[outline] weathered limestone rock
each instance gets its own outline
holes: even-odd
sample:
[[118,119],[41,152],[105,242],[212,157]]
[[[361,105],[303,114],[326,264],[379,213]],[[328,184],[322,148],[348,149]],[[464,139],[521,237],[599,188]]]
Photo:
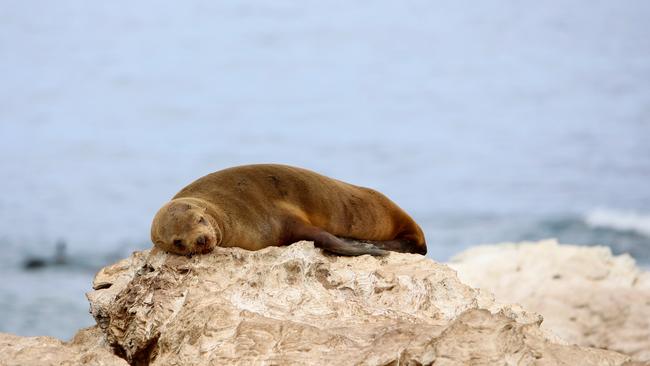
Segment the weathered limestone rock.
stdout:
[[516,365],[621,365],[629,358],[614,352],[568,345],[557,341],[540,329],[541,317],[515,306],[500,306],[486,293],[471,288],[458,280],[455,272],[446,266],[416,255],[394,253],[384,258],[327,256],[307,242],[300,242],[291,246],[251,252],[236,248],[219,248],[211,255],[188,258],[168,254],[155,250],[140,252],[100,271],[94,281],[94,291],[87,294],[94,317],[113,348],[133,365],[313,364],[358,365],[436,364],[441,365]]
[[463,282],[492,292],[501,301],[520,304],[526,309],[543,314],[545,327],[569,342],[581,345],[615,350],[631,356],[635,361],[650,362],[650,273],[641,271],[636,267],[633,259],[627,255],[613,256],[608,247],[593,247],[558,245],[554,239],[537,243],[505,244],[475,247],[456,256],[449,265],[458,270],[459,276]]
[[79,331],[72,341],[67,343],[52,337],[22,337],[4,333],[0,333],[0,365],[7,366],[14,366],[82,365],[111,366],[129,366],[125,360],[113,354],[110,348],[104,342],[105,337],[97,327],[90,327]]

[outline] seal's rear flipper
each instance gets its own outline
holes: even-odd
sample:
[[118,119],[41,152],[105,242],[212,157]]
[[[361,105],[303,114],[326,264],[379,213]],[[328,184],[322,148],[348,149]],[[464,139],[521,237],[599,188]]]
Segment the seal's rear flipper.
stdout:
[[367,254],[375,256],[384,256],[389,254],[389,251],[378,248],[372,244],[351,240],[347,240],[341,239],[317,227],[297,222],[292,225],[290,230],[292,241],[305,240],[313,241],[315,246],[333,253],[346,256],[358,256]]

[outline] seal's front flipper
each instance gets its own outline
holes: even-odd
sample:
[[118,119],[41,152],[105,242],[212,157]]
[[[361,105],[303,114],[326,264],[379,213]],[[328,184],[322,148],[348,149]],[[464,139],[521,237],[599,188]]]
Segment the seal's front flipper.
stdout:
[[294,223],[290,229],[292,241],[305,240],[313,241],[315,246],[333,253],[346,256],[358,256],[367,254],[375,256],[384,256],[389,254],[388,251],[378,248],[371,244],[348,240],[343,240],[319,228],[305,224],[299,223]]
[[333,236],[336,240],[324,242],[318,242],[314,241],[315,245],[316,246],[337,254],[351,256],[357,256],[367,254],[375,256],[385,256],[389,254],[389,251],[381,249],[372,244],[355,241],[345,241]]
[[384,241],[366,240],[361,240],[346,238],[340,238],[346,242],[359,242],[369,244],[381,249],[391,251],[403,253],[407,253],[426,254],[426,247],[424,247],[424,252],[421,247],[415,246],[413,242],[407,240],[401,239],[388,240]]

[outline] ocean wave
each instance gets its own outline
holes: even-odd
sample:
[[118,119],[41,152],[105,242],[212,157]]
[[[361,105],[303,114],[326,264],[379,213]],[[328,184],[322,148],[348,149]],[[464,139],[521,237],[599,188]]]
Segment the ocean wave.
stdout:
[[587,225],[597,228],[605,228],[623,231],[631,231],[646,236],[650,237],[650,215],[632,211],[598,208],[586,214],[584,220]]

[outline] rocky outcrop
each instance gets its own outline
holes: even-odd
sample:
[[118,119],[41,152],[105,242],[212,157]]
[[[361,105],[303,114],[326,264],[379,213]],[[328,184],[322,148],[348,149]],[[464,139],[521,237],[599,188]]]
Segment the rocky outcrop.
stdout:
[[4,333],[0,333],[0,365],[7,366],[26,366],[85,365],[108,366],[128,366],[127,362],[114,354],[104,341],[105,337],[97,327],[90,327],[79,331],[72,341],[67,343],[52,337],[22,337]]
[[540,328],[541,317],[515,306],[497,304],[490,295],[461,283],[452,269],[417,255],[394,253],[387,257],[341,257],[325,255],[311,243],[301,242],[291,246],[251,252],[236,248],[219,248],[211,255],[189,258],[166,254],[156,250],[140,252],[98,272],[93,284],[94,291],[87,294],[93,315],[114,351],[133,365],[311,364],[372,365],[424,364],[451,365],[533,364],[540,365],[619,365],[629,360],[626,356],[613,352],[564,344]]
[[455,257],[448,265],[458,270],[461,281],[492,292],[501,301],[521,304],[525,309],[541,313],[544,318],[543,327],[551,330],[567,341],[581,345],[614,350],[630,355],[635,361],[650,362],[650,273],[639,270],[629,255],[613,256],[608,247],[593,247],[558,245],[556,241],[549,240],[536,243],[505,244],[474,247]]

